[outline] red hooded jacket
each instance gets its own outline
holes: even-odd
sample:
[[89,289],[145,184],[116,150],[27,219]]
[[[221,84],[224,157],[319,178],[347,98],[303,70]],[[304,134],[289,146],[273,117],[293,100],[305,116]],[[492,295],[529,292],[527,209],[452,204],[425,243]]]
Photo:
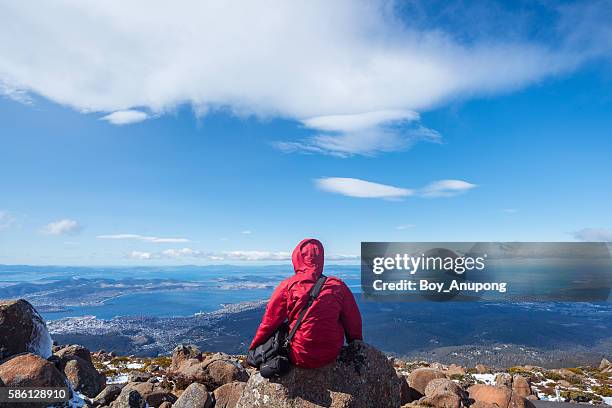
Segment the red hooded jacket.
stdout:
[[[323,286],[320,293],[306,313],[291,343],[291,361],[297,366],[308,368],[317,368],[330,363],[336,359],[344,342],[345,334],[348,341],[362,340],[362,325],[361,316],[352,292],[340,278],[328,277]],[[261,323],[250,346],[250,350],[265,342],[286,319],[292,329],[300,312],[307,303],[310,290],[322,273],[324,262],[324,250],[321,242],[315,239],[305,239],[293,250],[292,259],[295,275],[282,281],[272,294]]]

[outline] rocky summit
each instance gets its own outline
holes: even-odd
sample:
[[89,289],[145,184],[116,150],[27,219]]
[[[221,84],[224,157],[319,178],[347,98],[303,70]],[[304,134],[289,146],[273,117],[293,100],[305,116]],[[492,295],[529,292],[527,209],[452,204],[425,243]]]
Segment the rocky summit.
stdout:
[[180,408],[318,407],[375,408],[397,407],[410,408],[430,407],[449,408],[533,408],[535,400],[566,401],[594,404],[612,404],[612,363],[605,357],[597,367],[546,369],[538,366],[492,367],[477,364],[473,367],[424,362],[411,362],[388,356],[367,343],[357,341],[345,346],[335,362],[319,369],[292,368],[289,373],[278,379],[265,379],[245,364],[245,356],[205,352],[192,345],[178,345],[171,355],[152,357],[118,356],[112,351],[99,350],[93,352],[79,345],[51,345],[44,322],[31,304],[21,301],[0,302],[0,350],[4,353],[0,363],[0,387],[69,387],[71,399],[67,403],[53,405],[59,407],[82,407],[125,408],[141,407]]

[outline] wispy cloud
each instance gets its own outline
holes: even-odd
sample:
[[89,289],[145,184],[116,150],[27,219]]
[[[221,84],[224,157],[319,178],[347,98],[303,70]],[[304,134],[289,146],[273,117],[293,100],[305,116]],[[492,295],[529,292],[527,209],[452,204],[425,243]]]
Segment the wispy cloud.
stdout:
[[98,235],[97,238],[99,239],[122,240],[135,240],[153,243],[183,243],[190,242],[190,240],[186,238],[165,238],[153,236],[145,236],[137,234],[115,234],[113,235]]
[[366,198],[375,198],[396,199],[410,196],[414,194],[413,190],[372,182],[354,178],[326,177],[328,178],[320,178],[315,180],[315,184],[320,190],[328,192],[335,193],[351,197]]
[[409,229],[415,227],[415,225],[413,224],[405,224],[403,225],[399,225],[395,227],[398,230],[404,230]]
[[476,187],[476,185],[460,180],[442,180],[436,181],[421,189],[411,189],[383,184],[378,183],[355,178],[326,177],[315,179],[315,184],[317,188],[324,191],[343,195],[351,197],[364,198],[399,199],[411,196],[428,197],[449,197],[461,194],[471,189]]
[[248,235],[252,234],[252,231],[250,230],[244,230],[240,232],[242,233],[240,234]]
[[466,192],[478,186],[477,185],[461,180],[449,179],[451,180],[442,180],[433,182],[421,190],[420,189],[419,195],[423,197],[452,197]]
[[[275,2],[271,14],[258,2],[247,2],[236,8],[233,4],[186,0],[179,4],[153,3],[99,2],[94,11],[77,0],[68,0],[60,3],[2,2],[0,6],[0,37],[13,39],[0,50],[0,78],[9,96],[35,94],[82,112],[104,112],[109,123],[126,124],[146,119],[148,114],[164,114],[187,102],[200,114],[221,107],[239,115],[256,115],[261,118],[280,117],[302,123],[316,133],[311,139],[289,142],[285,147],[340,155],[367,154],[402,149],[419,140],[439,137],[432,131],[417,126],[414,131],[392,129],[396,124],[415,124],[416,112],[422,112],[454,99],[511,91],[576,68],[582,62],[610,51],[609,19],[604,19],[607,1],[591,2],[587,14],[582,6],[561,15],[573,17],[567,24],[554,20],[544,28],[558,41],[544,42],[530,37],[530,29],[518,34],[514,25],[507,36],[478,35],[478,26],[468,42],[462,32],[454,33],[447,27],[414,24],[414,17],[408,14],[405,24],[385,0]],[[246,42],[260,47],[245,47]]]
[[[283,251],[236,250],[232,251],[205,251],[186,247],[178,249],[169,249],[153,253],[149,252],[133,251],[129,254],[129,258],[140,260],[154,260],[173,259],[177,260],[186,259],[199,259],[209,261],[290,261],[292,253]],[[356,255],[331,254],[326,256],[326,259],[333,261],[349,261],[359,259]]]
[[120,110],[107,115],[102,117],[101,119],[118,126],[137,123],[148,119],[149,115],[144,112],[136,110]]
[[16,219],[12,214],[7,211],[4,211],[0,210],[0,230],[5,229],[10,227],[15,224]]
[[598,228],[584,228],[573,233],[574,238],[581,241],[592,242],[612,242],[612,229]]
[[82,229],[82,227],[78,221],[70,219],[63,219],[47,224],[43,229],[43,233],[50,235],[72,235],[80,233]]

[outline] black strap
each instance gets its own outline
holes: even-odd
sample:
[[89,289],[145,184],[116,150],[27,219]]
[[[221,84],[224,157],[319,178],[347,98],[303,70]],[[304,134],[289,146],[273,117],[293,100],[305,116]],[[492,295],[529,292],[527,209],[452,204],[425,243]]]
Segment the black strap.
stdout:
[[300,325],[308,309],[312,304],[319,294],[327,278],[325,275],[321,275],[315,284],[314,284],[309,293],[309,299],[306,305],[301,311],[295,324],[289,333],[286,339],[285,343],[285,347],[287,347],[291,341]]

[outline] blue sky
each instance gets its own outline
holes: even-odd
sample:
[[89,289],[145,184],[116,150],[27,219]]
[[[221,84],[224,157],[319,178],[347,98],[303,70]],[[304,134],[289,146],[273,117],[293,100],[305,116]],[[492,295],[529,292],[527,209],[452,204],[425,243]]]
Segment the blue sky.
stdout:
[[[47,12],[55,25],[39,20],[29,5],[0,5],[0,37],[19,33],[15,43],[0,46],[0,263],[95,265],[132,264],[190,264],[287,261],[287,254],[303,236],[321,238],[332,260],[354,260],[361,241],[533,241],[612,240],[612,185],[610,159],[612,151],[612,72],[610,65],[612,33],[599,21],[612,14],[606,2],[507,4],[463,2],[446,9],[426,8],[422,3],[346,3],[279,6],[280,21],[263,12],[261,25],[252,16],[253,11],[211,10],[196,4],[185,10],[139,9],[118,11],[116,2],[106,6],[68,2]],[[176,29],[161,39],[141,15],[153,22],[182,18],[185,32]],[[93,28],[81,21],[95,17],[98,25]],[[213,17],[218,26],[199,28]],[[220,36],[218,42],[207,42],[211,32]]]

